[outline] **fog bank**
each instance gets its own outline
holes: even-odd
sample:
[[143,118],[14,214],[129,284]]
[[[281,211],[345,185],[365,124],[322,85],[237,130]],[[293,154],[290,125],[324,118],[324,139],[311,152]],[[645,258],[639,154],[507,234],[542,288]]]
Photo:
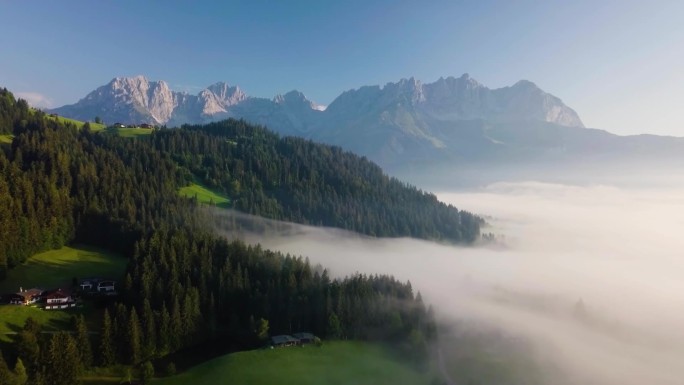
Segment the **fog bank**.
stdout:
[[411,239],[373,239],[335,230],[296,226],[285,234],[253,235],[247,237],[267,247],[309,257],[313,263],[320,263],[337,276],[358,272],[365,273],[392,274],[402,280],[410,280],[415,290],[420,291],[426,302],[433,304],[439,317],[447,324],[486,325],[514,337],[531,341],[538,355],[556,366],[547,383],[560,384],[636,385],[647,384],[681,384],[684,377],[684,246],[684,189],[621,188],[601,185],[579,186],[533,182],[491,184],[476,191],[438,193],[439,198],[460,208],[488,216],[491,227],[485,230],[504,236],[505,247],[458,247]]

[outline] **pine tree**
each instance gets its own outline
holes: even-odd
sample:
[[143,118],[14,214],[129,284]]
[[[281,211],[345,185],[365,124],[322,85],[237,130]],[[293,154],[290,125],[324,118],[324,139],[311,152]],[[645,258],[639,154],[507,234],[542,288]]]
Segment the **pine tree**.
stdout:
[[165,304],[163,303],[161,312],[158,318],[158,326],[157,351],[159,355],[163,355],[169,352],[170,346],[170,316]]
[[78,349],[74,340],[67,332],[58,332],[52,336],[49,346],[49,359],[46,366],[46,383],[53,385],[72,385],[77,383],[81,367],[79,360],[79,354]]
[[118,303],[116,307],[116,313],[113,322],[113,343],[114,343],[117,360],[116,361],[120,363],[125,363],[130,361],[129,348],[129,331],[128,312],[124,304]]
[[138,316],[135,307],[131,307],[128,330],[127,331],[127,342],[128,362],[131,364],[136,364],[140,362],[142,350],[141,345],[141,339],[140,324]]
[[28,374],[26,369],[21,358],[17,358],[17,360],[15,366],[14,371],[16,382],[17,385],[26,385],[26,384],[28,380]]
[[41,354],[40,347],[37,336],[28,330],[23,330],[19,333],[15,346],[19,357],[27,366],[29,372],[34,373],[37,369],[39,365],[39,361]]
[[103,320],[103,324],[100,336],[99,355],[99,360],[100,366],[106,367],[115,364],[115,358],[114,347],[112,339],[112,324],[108,309],[105,309]]
[[157,332],[155,318],[152,308],[148,299],[145,297],[143,305],[142,323],[143,327],[143,357],[146,359],[150,359],[155,355],[157,342]]
[[145,385],[149,384],[154,375],[154,368],[151,362],[147,361],[142,365],[141,370],[141,381],[143,385]]
[[14,384],[15,379],[13,374],[10,370],[6,362],[2,353],[2,351],[0,351],[0,384],[7,384],[9,385]]
[[76,340],[77,346],[80,356],[80,360],[84,368],[89,368],[92,364],[93,360],[92,353],[92,348],[90,339],[86,323],[85,318],[82,314],[75,319]]
[[339,319],[335,313],[331,313],[329,317],[328,323],[327,334],[328,338],[337,339],[342,337],[342,331],[341,324]]
[[177,296],[174,300],[171,317],[170,324],[170,331],[169,342],[171,351],[175,351],[181,347],[181,343],[184,336],[182,326],[182,320],[180,306]]

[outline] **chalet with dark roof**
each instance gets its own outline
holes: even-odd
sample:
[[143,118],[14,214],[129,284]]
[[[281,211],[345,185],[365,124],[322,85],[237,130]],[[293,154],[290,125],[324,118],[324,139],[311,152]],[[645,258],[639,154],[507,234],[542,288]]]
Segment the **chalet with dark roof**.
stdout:
[[29,305],[37,303],[41,298],[44,291],[38,288],[34,288],[26,290],[21,289],[20,287],[20,291],[14,294],[10,298],[10,303],[20,305]]
[[300,341],[292,336],[288,335],[277,335],[271,337],[271,345],[275,347],[295,346],[300,344]]
[[305,344],[314,343],[315,341],[315,337],[312,333],[304,332],[299,332],[301,333],[296,333],[292,335],[292,336],[300,341],[300,344]]
[[45,310],[64,309],[71,308],[76,306],[76,303],[69,291],[61,289],[57,289],[46,292],[42,295],[45,301]]

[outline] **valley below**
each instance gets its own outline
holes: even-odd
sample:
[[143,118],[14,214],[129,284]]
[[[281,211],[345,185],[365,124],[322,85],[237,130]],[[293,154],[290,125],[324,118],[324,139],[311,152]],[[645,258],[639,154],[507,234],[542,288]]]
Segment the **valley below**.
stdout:
[[433,350],[441,353],[448,376],[454,384],[593,384],[604,385],[657,383],[678,384],[684,372],[680,364],[684,356],[683,309],[673,304],[684,303],[684,284],[680,279],[684,266],[680,257],[684,242],[680,235],[684,216],[684,191],[670,173],[669,183],[654,184],[645,176],[624,176],[621,183],[565,183],[530,181],[504,182],[439,193],[439,199],[483,214],[490,225],[482,230],[497,235],[497,244],[463,247],[405,238],[374,239],[343,231],[257,220],[257,224],[243,226],[242,236],[265,247],[310,258],[312,263],[329,267],[332,276],[388,273],[410,284],[434,310],[439,323],[439,332]]

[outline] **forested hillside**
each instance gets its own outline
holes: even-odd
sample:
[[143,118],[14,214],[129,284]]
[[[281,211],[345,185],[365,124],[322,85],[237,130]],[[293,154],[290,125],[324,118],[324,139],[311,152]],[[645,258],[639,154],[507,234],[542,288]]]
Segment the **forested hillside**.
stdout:
[[[434,333],[434,324],[430,313],[408,283],[397,282],[393,277],[356,275],[342,279],[331,279],[323,268],[313,267],[304,259],[224,240],[202,224],[209,223],[192,200],[180,197],[176,191],[191,179],[195,162],[177,163],[190,152],[175,153],[164,143],[185,146],[180,138],[217,144],[218,138],[199,132],[166,132],[153,135],[152,140],[137,140],[91,132],[87,125],[82,129],[50,119],[38,111],[27,111],[25,102],[16,102],[8,91],[0,93],[3,122],[0,131],[15,134],[11,145],[0,147],[0,264],[3,273],[36,252],[76,241],[115,250],[131,258],[117,303],[93,313],[102,329],[89,331],[82,319],[74,322],[74,334],[40,334],[41,326],[30,320],[17,336],[14,346],[0,354],[0,380],[10,382],[19,378],[19,362],[26,370],[30,383],[72,384],[84,368],[94,365],[107,367],[117,363],[137,365],[207,342],[239,349],[259,346],[267,335],[309,330],[323,337],[375,340],[390,343],[419,356]],[[245,127],[259,135],[270,136],[266,131]],[[303,185],[313,174],[294,179]],[[259,183],[242,180],[246,190]],[[244,170],[255,170],[246,156]],[[89,332],[96,332],[96,338],[89,338]],[[6,369],[17,366],[14,373]]]
[[374,236],[393,237],[403,236],[468,243],[478,238],[482,221],[479,217],[438,201],[436,197],[388,176],[376,165],[366,159],[334,147],[295,137],[282,138],[266,129],[234,119],[201,126],[186,126],[180,130],[172,130],[154,136],[152,140],[157,150],[170,152],[175,161],[187,168],[205,184],[230,196],[234,201],[234,208],[251,214],[293,222],[342,228]]

